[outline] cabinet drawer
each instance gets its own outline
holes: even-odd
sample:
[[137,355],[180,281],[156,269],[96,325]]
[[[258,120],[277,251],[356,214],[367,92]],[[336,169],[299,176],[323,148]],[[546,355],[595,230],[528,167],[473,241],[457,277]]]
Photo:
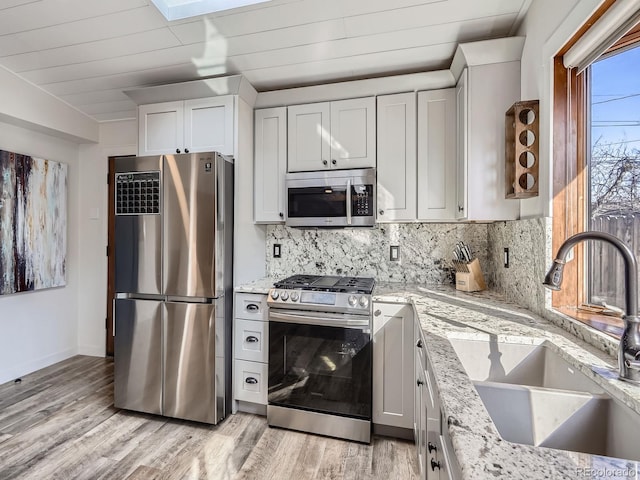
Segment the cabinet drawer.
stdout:
[[252,320],[267,321],[267,295],[255,294],[237,293],[235,297],[235,317]]
[[245,401],[265,405],[267,404],[267,398],[268,382],[267,378],[268,372],[268,368],[267,363],[253,362],[242,360],[234,360],[234,394],[235,400]]
[[235,327],[234,358],[244,360],[268,363],[268,323],[260,321],[240,319],[235,319],[234,329]]

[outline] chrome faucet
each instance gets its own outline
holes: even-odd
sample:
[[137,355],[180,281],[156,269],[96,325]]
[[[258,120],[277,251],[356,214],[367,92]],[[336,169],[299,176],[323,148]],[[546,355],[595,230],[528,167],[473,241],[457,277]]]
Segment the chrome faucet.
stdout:
[[562,275],[567,256],[575,244],[587,240],[596,240],[603,241],[612,245],[619,251],[623,258],[625,267],[625,315],[623,315],[624,329],[620,341],[618,352],[619,378],[625,381],[640,385],[640,319],[638,315],[637,261],[629,246],[615,236],[603,232],[589,231],[574,235],[565,240],[560,247],[551,267],[545,277],[543,285],[553,290],[559,290],[562,282]]

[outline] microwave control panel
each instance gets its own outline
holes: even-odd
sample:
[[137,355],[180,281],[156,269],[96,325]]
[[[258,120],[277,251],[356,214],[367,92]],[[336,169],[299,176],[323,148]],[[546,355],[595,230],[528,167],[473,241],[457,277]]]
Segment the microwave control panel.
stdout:
[[352,216],[369,216],[374,215],[373,198],[373,185],[354,185],[352,188]]

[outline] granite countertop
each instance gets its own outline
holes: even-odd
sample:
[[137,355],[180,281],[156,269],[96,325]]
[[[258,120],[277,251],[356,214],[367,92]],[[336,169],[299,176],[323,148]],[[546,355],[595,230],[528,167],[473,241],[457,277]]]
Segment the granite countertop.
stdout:
[[[640,471],[640,463],[599,456],[512,443],[502,439],[486,410],[477,392],[454,351],[449,338],[486,340],[490,338],[508,342],[538,344],[543,342],[579,370],[595,381],[609,394],[640,413],[640,387],[617,380],[616,359],[595,348],[550,322],[518,306],[505,302],[499,294],[487,291],[474,293],[459,292],[449,285],[424,286],[378,282],[373,293],[373,300],[381,302],[410,303],[415,306],[424,334],[427,354],[433,367],[444,416],[446,420],[454,449],[464,479],[506,478],[511,479],[609,478],[636,479],[636,471]],[[266,294],[275,280],[265,278],[236,288],[238,292]]]

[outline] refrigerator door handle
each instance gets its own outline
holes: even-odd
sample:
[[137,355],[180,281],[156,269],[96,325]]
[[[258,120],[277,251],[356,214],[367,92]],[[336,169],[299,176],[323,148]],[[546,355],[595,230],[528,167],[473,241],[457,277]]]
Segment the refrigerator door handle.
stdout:
[[114,297],[112,300],[112,336],[115,337],[116,335],[116,301]]
[[178,303],[189,303],[208,304],[212,304],[218,297],[213,298],[203,297],[194,297],[172,296],[167,296],[166,299],[167,302]]

